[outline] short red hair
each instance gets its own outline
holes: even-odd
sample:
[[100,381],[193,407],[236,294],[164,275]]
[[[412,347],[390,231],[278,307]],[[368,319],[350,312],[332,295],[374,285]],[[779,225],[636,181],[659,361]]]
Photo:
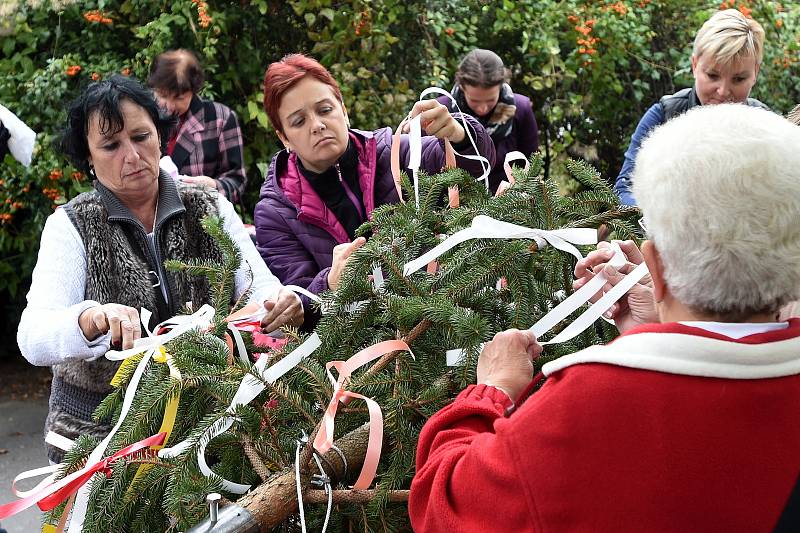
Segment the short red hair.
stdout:
[[270,64],[264,76],[264,96],[263,105],[270,121],[276,131],[283,133],[283,129],[278,113],[279,108],[284,94],[306,76],[310,76],[331,87],[341,103],[342,95],[338,84],[329,71],[316,60],[302,54],[290,54],[283,57],[281,61]]

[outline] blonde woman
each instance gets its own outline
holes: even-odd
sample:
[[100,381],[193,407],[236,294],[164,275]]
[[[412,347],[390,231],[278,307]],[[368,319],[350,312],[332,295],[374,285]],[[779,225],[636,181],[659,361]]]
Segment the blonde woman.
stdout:
[[691,60],[692,70],[695,80],[694,86],[663,97],[647,111],[638,124],[625,155],[623,166],[616,180],[614,188],[622,204],[637,205],[632,190],[634,164],[641,144],[654,128],[696,106],[726,103],[742,103],[749,106],[767,108],[759,101],[748,96],[756,82],[763,55],[764,30],[758,22],[734,9],[727,9],[716,13],[702,25],[695,38]]

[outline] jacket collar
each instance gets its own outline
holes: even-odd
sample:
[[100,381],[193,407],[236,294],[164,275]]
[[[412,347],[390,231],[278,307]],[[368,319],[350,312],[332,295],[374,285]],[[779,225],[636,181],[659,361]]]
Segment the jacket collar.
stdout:
[[[325,230],[339,243],[349,242],[349,238],[345,229],[299,170],[295,153],[290,153],[282,149],[275,157],[274,165],[273,184],[277,194],[281,195],[298,210],[298,220],[315,225]],[[376,141],[372,132],[350,130],[349,134],[358,154],[358,165],[359,183],[361,187],[365,210],[368,218],[375,206],[374,186],[377,161],[376,155]]]
[[698,106],[702,105],[697,95],[696,88],[692,87],[689,92],[688,97],[688,109]]
[[193,139],[194,134],[202,131],[205,127],[205,108],[201,99],[195,93],[191,101],[190,106],[182,123],[172,155],[173,161],[179,169],[188,161],[189,157],[197,147],[197,143]]
[[[186,212],[174,179],[161,170],[159,176],[158,206],[153,231],[157,232],[164,222],[173,216]],[[109,220],[119,221],[137,225],[147,234],[142,224],[112,191],[96,180],[95,189],[107,211]]]
[[634,329],[605,346],[593,346],[573,354],[562,357],[543,366],[542,371],[546,376],[578,364],[597,363],[690,376],[732,379],[757,379],[774,378],[800,374],[800,319],[790,319],[788,328],[746,336],[738,339],[683,324],[674,323],[645,325]]

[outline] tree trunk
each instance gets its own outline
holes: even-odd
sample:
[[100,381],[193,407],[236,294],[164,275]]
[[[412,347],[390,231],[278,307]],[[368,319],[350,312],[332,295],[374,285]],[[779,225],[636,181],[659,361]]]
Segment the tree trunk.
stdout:
[[[238,500],[237,504],[249,511],[258,523],[262,532],[267,532],[284,522],[288,517],[298,511],[298,507],[294,465],[273,475],[261,485]],[[367,447],[369,432],[368,422],[339,439],[333,444],[340,449],[346,460],[347,472],[339,454],[333,448],[324,455],[323,465],[333,484],[359,472],[362,466]],[[312,474],[320,473],[313,461],[308,468],[301,467],[301,476],[303,493],[308,489]]]

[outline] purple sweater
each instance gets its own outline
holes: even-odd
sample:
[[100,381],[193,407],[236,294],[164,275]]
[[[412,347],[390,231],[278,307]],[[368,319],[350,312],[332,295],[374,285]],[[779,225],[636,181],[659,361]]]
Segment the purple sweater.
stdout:
[[[258,249],[272,273],[278,277],[284,285],[293,284],[306,288],[314,294],[328,289],[327,276],[331,266],[334,245],[350,241],[344,228],[298,169],[295,154],[282,149],[273,159],[255,210],[255,221]],[[358,170],[365,211],[368,217],[377,206],[399,202],[390,168],[391,128],[387,127],[371,132],[350,129],[350,135],[358,154]],[[422,137],[422,169],[429,173],[438,173],[444,166],[444,143],[433,137]],[[494,164],[494,146],[477,119],[465,116],[476,135],[476,143],[481,154]],[[482,171],[480,163],[457,157],[457,164],[478,178]],[[402,135],[400,151],[401,168],[410,175],[410,171],[405,166],[409,158],[409,144],[407,135]],[[305,310],[310,310],[308,299],[301,296]]]

